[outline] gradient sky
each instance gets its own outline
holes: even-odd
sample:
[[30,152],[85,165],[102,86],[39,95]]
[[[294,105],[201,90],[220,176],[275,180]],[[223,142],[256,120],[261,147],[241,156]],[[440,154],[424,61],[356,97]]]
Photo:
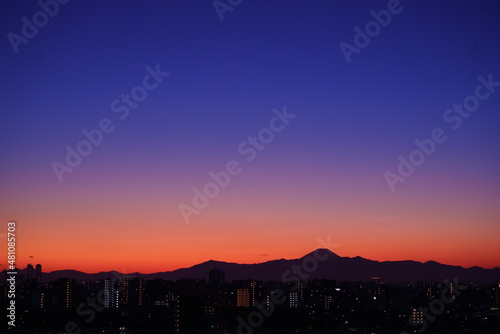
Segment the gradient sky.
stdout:
[[[500,267],[500,87],[455,131],[443,119],[443,112],[474,92],[480,75],[500,81],[500,1],[402,1],[403,9],[348,65],[339,47],[340,42],[353,44],[354,28],[373,20],[369,11],[387,9],[387,1],[244,1],[221,21],[210,1],[73,1],[59,7],[59,12],[15,53],[7,37],[10,31],[20,35],[23,15],[31,20],[40,7],[36,2],[5,0],[0,3],[0,89],[2,98],[0,104],[0,205],[2,253],[6,254],[4,233],[9,219],[18,222],[18,267],[40,262],[45,270],[74,269],[95,272],[105,270],[156,272],[190,266],[210,259],[244,263],[260,262],[280,258],[297,258],[321,246],[316,239],[330,237],[339,247],[331,250],[342,256],[359,256],[376,260],[431,260],[460,266]],[[209,172],[222,170],[230,159],[240,161],[243,171],[187,225],[177,205],[192,202],[194,187],[201,188],[210,181]],[[443,128],[449,138],[392,193],[382,174],[397,170],[399,154],[407,157],[416,147],[413,140],[428,138],[434,128]],[[96,128],[103,117],[111,119],[116,128],[60,183],[51,166],[52,161],[64,162],[67,144],[74,148],[84,137],[81,130]],[[297,116],[250,164],[236,151],[239,144],[269,124],[273,108],[284,109]],[[141,83],[149,65],[171,74],[123,121],[110,109],[111,102]]]

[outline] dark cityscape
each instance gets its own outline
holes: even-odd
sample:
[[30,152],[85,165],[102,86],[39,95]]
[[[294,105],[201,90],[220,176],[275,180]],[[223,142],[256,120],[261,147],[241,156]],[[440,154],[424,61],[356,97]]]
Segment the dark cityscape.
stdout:
[[[455,280],[440,282],[430,282],[420,281],[406,284],[385,282],[382,277],[375,277],[370,281],[344,282],[328,279],[318,279],[286,282],[246,280],[226,281],[224,269],[213,269],[208,272],[208,279],[190,279],[166,280],[159,278],[148,280],[135,277],[124,278],[117,274],[95,281],[77,281],[72,278],[61,278],[45,283],[39,263],[35,268],[31,264],[24,270],[25,276],[18,276],[17,295],[17,326],[11,333],[115,333],[119,334],[136,333],[234,334],[251,333],[366,333],[440,333],[495,333],[500,327],[500,284],[479,284]],[[1,308],[8,308],[7,296],[10,285],[2,284]],[[7,280],[7,272],[1,274]]]

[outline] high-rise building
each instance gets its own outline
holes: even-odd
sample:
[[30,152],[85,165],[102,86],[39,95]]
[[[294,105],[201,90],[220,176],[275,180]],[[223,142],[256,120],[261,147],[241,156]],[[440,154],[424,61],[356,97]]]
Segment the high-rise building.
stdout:
[[239,307],[246,307],[246,308],[250,307],[250,293],[249,289],[237,289],[237,301],[236,306]]
[[327,295],[325,295],[324,298],[324,309],[326,310],[330,310],[332,307],[333,302],[334,304],[334,300],[333,296]]
[[194,295],[185,295],[176,296],[174,300],[174,332],[181,334],[197,334],[202,333],[201,329],[202,325],[202,305],[200,296]]
[[289,308],[298,308],[299,297],[299,293],[297,292],[290,292],[289,295]]
[[125,278],[122,282],[122,288],[120,300],[120,304],[128,306],[144,306],[144,282],[142,278],[135,278],[131,279]]
[[289,281],[291,282],[286,282],[286,287],[288,295],[289,303],[289,307],[292,308],[297,308],[302,304],[304,300],[304,296],[305,286],[303,282],[299,281]]
[[74,307],[74,293],[75,283],[74,279],[68,278],[62,278],[58,280],[58,282],[59,300],[63,308],[70,309]]
[[34,273],[34,268],[32,264],[28,264],[26,269],[27,271],[26,277],[28,280],[31,279],[35,278]]
[[118,307],[118,291],[115,286],[115,282],[110,278],[107,278],[100,281],[100,289],[101,289],[103,293],[102,297],[104,301],[103,305],[104,307],[109,309]]
[[413,311],[410,318],[411,325],[414,325],[423,324],[424,321],[423,316],[423,312],[416,309],[413,309]]
[[334,298],[336,291],[336,281],[327,279],[316,279],[308,281],[308,291],[309,289],[308,301],[309,305],[324,310],[329,310],[333,308]]
[[209,284],[221,285],[225,283],[225,274],[224,270],[220,269],[211,269],[209,273]]
[[65,307],[68,308],[72,308],[74,305],[74,297],[73,299],[74,293],[74,280],[72,279],[69,279],[65,280],[65,286],[64,284],[65,290]]
[[147,299],[146,304],[150,305],[159,306],[167,306],[171,305],[174,299],[174,291],[172,283],[160,278],[155,279],[146,281],[146,285],[145,294]]
[[37,264],[36,267],[35,277],[38,282],[38,284],[41,284],[42,282],[42,268],[41,264]]
[[44,309],[45,307],[45,293],[35,292],[31,297],[31,306],[36,309]]

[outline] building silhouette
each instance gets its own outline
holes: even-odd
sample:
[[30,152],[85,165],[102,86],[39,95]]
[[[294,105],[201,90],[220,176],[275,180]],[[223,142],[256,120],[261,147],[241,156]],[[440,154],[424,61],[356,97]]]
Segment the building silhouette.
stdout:
[[122,282],[120,298],[120,305],[129,306],[143,306],[145,300],[144,291],[145,289],[144,284],[144,280],[141,278],[125,278]]
[[225,274],[224,270],[220,269],[211,269],[209,273],[209,284],[218,285],[223,285],[225,282]]
[[118,307],[119,303],[119,292],[117,288],[114,280],[110,278],[106,278],[99,281],[99,287],[101,292],[102,290],[103,307],[107,309],[113,309]]
[[40,286],[42,283],[42,266],[41,264],[37,264],[36,267],[35,276],[35,278]]
[[34,273],[34,269],[33,265],[29,264],[28,263],[26,270],[26,278],[27,280],[34,279],[35,277]]

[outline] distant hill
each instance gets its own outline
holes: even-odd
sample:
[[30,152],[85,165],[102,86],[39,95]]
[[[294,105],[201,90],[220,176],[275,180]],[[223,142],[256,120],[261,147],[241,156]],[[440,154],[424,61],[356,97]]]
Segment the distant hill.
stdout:
[[[447,279],[451,281],[456,277],[462,282],[495,283],[500,282],[500,268],[488,269],[477,267],[466,268],[442,264],[432,261],[423,263],[414,261],[375,261],[359,257],[341,257],[327,249],[318,249],[298,259],[287,260],[283,259],[254,264],[241,264],[210,260],[187,268],[178,269],[173,271],[148,274],[137,273],[127,274],[127,277],[138,277],[146,279],[162,278],[168,280],[173,280],[185,278],[192,279],[196,278],[207,279],[209,271],[214,268],[223,269],[226,275],[226,281],[251,279],[265,281],[270,280],[281,281],[285,272],[289,279],[294,276],[307,280],[321,278],[334,279],[340,281],[369,281],[374,277],[380,277],[383,282],[414,282],[419,281],[438,282]],[[61,270],[43,274],[44,281],[54,280],[63,277],[73,278],[78,281],[93,281],[109,277],[118,277],[119,273],[115,271],[90,274],[73,270]],[[314,254],[324,261],[314,260]],[[294,269],[297,274],[293,273]]]

